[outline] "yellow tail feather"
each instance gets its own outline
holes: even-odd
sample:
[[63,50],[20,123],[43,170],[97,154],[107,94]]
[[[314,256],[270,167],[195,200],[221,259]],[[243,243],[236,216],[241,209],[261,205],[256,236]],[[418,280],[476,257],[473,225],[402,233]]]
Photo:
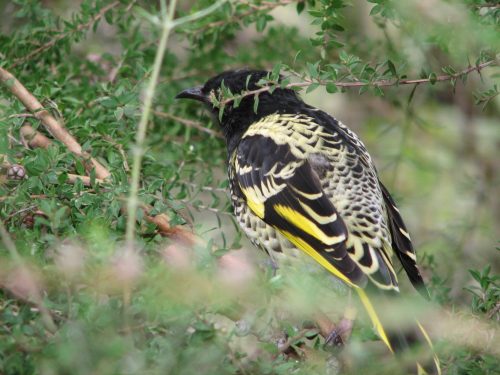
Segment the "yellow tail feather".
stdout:
[[357,286],[356,290],[373,324],[375,329],[379,336],[393,354],[394,351],[390,343],[386,333],[380,320],[372,304],[364,290],[358,287]]

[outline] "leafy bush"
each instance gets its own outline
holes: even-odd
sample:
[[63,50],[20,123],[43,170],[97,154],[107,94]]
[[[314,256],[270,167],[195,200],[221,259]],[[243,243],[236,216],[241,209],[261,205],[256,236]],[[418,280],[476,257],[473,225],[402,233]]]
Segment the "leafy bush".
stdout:
[[493,0],[463,0],[454,2],[305,0],[235,1],[83,1],[78,7],[72,1],[0,1],[0,79],[2,86],[0,101],[0,228],[3,242],[0,257],[0,372],[7,374],[108,373],[236,374],[397,373],[410,357],[396,361],[385,352],[367,323],[360,317],[349,343],[342,352],[324,346],[317,326],[311,323],[320,307],[334,322],[342,315],[349,295],[343,287],[306,262],[290,262],[274,273],[266,258],[243,239],[232,219],[226,193],[225,146],[215,122],[193,103],[176,102],[174,96],[183,89],[198,84],[225,69],[247,66],[272,71],[267,81],[275,85],[278,73],[310,103],[329,111],[358,132],[377,161],[382,178],[395,194],[412,233],[433,300],[430,307],[404,285],[402,302],[389,305],[386,313],[402,319],[409,310],[416,310],[431,332],[447,374],[492,374],[498,372],[499,287],[495,248],[498,207],[498,68],[500,8]]

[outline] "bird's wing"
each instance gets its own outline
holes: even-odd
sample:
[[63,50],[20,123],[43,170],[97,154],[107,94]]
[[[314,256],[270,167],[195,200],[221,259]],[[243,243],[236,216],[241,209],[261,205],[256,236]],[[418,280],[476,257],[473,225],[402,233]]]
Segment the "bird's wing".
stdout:
[[347,253],[346,242],[349,233],[345,224],[332,203],[323,191],[318,177],[307,159],[300,159],[293,155],[288,144],[284,143],[279,145],[271,138],[261,135],[252,135],[241,140],[230,160],[232,177],[236,180],[235,187],[255,215],[276,229],[298,248],[303,251],[337,277],[355,288],[379,335],[386,345],[393,350],[380,319],[366,293],[359,287],[365,283],[366,277],[356,261]]
[[253,135],[242,139],[234,154],[234,177],[245,201],[254,214],[276,229],[298,248],[306,253],[339,278],[351,285],[364,281],[363,273],[347,253],[345,244],[348,234],[347,228],[333,205],[323,192],[318,178],[307,160],[295,157],[287,144],[277,145],[273,139],[260,135]]

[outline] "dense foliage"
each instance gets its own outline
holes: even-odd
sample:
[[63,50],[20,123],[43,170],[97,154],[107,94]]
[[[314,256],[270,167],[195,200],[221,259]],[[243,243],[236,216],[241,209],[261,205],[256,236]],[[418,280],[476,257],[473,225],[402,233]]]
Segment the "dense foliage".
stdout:
[[[244,67],[263,68],[272,72],[264,84],[276,85],[279,72],[286,77],[281,84],[299,90],[306,101],[335,115],[359,134],[376,160],[382,179],[395,195],[410,229],[433,300],[428,305],[407,285],[402,286],[404,299],[387,310],[402,325],[407,309],[421,311],[447,374],[498,374],[499,281],[498,277],[499,179],[499,99],[500,7],[495,0],[416,1],[364,0],[177,1],[85,0],[78,6],[73,1],[0,0],[0,235],[0,374],[118,374],[273,374],[400,373],[400,364],[385,352],[361,314],[349,344],[341,351],[322,346],[324,342],[312,320],[319,307],[335,321],[347,304],[347,291],[308,263],[290,262],[274,273],[265,257],[243,238],[232,220],[226,189],[225,146],[215,122],[194,103],[176,102],[174,96],[183,89],[199,84],[224,69]],[[49,118],[73,135],[81,150],[46,124]],[[243,94],[224,91],[213,102],[222,108],[229,98],[237,101]],[[144,143],[135,137],[147,125]]]

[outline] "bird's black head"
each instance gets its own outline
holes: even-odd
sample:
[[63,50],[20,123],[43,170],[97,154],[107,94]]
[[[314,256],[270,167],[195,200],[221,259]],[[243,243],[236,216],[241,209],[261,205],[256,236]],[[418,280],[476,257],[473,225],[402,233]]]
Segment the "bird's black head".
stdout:
[[219,97],[222,87],[229,89],[232,94],[256,90],[264,87],[258,82],[270,76],[270,72],[258,70],[249,70],[243,69],[239,70],[226,71],[210,79],[204,85],[187,89],[178,94],[175,98],[185,98],[197,100],[205,103],[221,126],[229,146],[237,140],[251,124],[263,117],[275,113],[298,113],[303,103],[293,90],[277,88],[272,92],[266,91],[258,93],[258,105],[255,106],[255,95],[244,96],[238,105],[233,101],[226,103],[223,108],[222,116],[219,117],[219,108],[213,105],[211,96]]

